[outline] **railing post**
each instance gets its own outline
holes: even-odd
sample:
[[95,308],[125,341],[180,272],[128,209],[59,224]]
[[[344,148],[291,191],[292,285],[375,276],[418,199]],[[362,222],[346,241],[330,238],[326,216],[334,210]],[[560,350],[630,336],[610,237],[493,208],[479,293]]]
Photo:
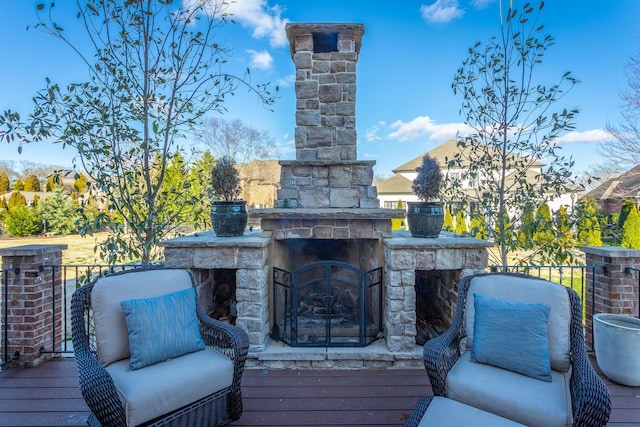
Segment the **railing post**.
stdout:
[[62,342],[64,331],[62,327],[63,309],[60,269],[42,268],[51,265],[60,265],[62,261],[62,251],[68,248],[66,244],[55,245],[29,245],[0,249],[3,271],[6,276],[3,281],[7,286],[1,290],[7,294],[2,296],[2,328],[8,347],[4,352],[12,355],[19,351],[20,356],[13,364],[14,366],[33,367],[52,357],[52,354],[41,354],[41,348],[51,348],[54,342]]
[[639,316],[640,304],[639,300],[640,292],[638,281],[638,271],[632,270],[640,267],[640,250],[636,250],[618,247],[583,247],[579,248],[586,254],[586,265],[601,265],[603,269],[590,269],[588,273],[586,296],[586,339],[588,343],[592,342],[593,326],[593,314],[604,313],[609,313]]

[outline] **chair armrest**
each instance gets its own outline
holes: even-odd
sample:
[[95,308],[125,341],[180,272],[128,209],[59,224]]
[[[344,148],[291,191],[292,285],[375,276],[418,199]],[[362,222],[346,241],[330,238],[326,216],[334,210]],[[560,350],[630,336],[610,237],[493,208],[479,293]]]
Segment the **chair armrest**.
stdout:
[[459,344],[459,325],[453,324],[449,329],[439,336],[426,342],[423,349],[424,365],[430,380],[434,395],[446,397],[446,379],[449,372],[460,357]]
[[607,424],[611,411],[611,399],[610,394],[605,384],[595,371],[588,357],[585,346],[580,300],[577,294],[568,288],[573,313],[571,325],[571,350],[572,372],[570,387],[572,398],[573,426],[602,426]]
[[88,284],[73,293],[71,304],[72,322],[72,339],[74,350],[74,355],[78,370],[78,380],[81,393],[91,411],[102,426],[119,426],[126,425],[126,417],[124,408],[121,402],[111,376],[98,360],[90,347],[85,321],[85,316],[90,304],[91,290],[94,284]]
[[241,379],[244,369],[249,345],[247,333],[240,328],[214,319],[205,314],[199,303],[197,309],[200,330],[203,340],[207,346],[212,347],[232,360],[234,368],[233,380],[231,388],[232,394],[230,405],[230,414],[233,420],[239,419],[243,411],[241,393]]

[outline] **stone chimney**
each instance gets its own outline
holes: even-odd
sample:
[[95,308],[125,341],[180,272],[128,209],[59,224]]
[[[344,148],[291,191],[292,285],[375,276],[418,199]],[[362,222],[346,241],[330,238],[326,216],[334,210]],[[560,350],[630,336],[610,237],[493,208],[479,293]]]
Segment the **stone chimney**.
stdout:
[[357,161],[356,104],[356,65],[365,28],[360,24],[312,23],[308,24],[287,24],[286,29],[291,47],[291,53],[296,69],[296,126],[295,133],[296,161],[281,161],[281,187],[278,191],[275,207],[320,208],[378,208],[377,189],[372,185],[374,161]]

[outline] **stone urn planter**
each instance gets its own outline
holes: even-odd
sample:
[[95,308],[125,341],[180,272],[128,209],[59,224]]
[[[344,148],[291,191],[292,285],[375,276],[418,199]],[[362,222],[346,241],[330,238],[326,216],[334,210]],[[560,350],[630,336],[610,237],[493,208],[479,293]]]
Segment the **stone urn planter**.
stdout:
[[243,236],[248,220],[245,200],[235,200],[233,201],[214,201],[211,210],[211,217],[214,231],[217,237],[228,237]]
[[640,386],[640,319],[624,315],[601,313],[593,316],[594,340],[594,347],[598,364],[603,373],[612,380],[618,383],[629,386]]

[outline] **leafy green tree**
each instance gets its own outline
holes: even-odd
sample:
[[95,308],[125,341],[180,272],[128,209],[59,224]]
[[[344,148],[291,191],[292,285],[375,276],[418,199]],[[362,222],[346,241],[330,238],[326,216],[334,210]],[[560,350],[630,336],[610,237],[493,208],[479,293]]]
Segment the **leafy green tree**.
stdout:
[[472,213],[471,218],[470,225],[470,229],[469,233],[472,237],[483,240],[487,240],[489,236],[485,216],[481,213],[476,210]]
[[445,207],[445,212],[444,216],[443,229],[445,231],[453,232],[454,230],[453,221],[453,217],[451,213],[451,211],[449,207]]
[[622,230],[625,222],[631,210],[636,209],[635,202],[632,198],[627,198],[622,201],[621,207],[621,211],[618,220],[618,227]]
[[5,216],[4,221],[7,232],[12,236],[17,237],[26,237],[31,236],[39,232],[41,223],[40,219],[33,209],[33,208],[23,205],[19,205],[9,209],[8,213]]
[[6,198],[2,197],[0,197],[0,210],[8,210],[8,206],[7,203]]
[[[198,204],[200,200],[188,192],[176,191],[175,197],[165,197],[163,192],[172,191],[164,183],[167,168],[178,144],[208,112],[225,112],[224,99],[240,88],[252,91],[264,104],[271,104],[275,98],[268,85],[254,85],[248,75],[238,76],[224,72],[231,51],[222,40],[216,39],[218,28],[232,21],[226,15],[227,2],[220,0],[182,1],[142,1],[86,0],[77,2],[78,20],[85,30],[82,35],[68,34],[54,19],[54,3],[36,5],[39,19],[37,28],[69,45],[87,65],[89,76],[88,81],[71,84],[65,89],[48,80],[46,90],[36,93],[34,110],[25,121],[12,111],[5,112],[0,121],[0,140],[18,140],[23,143],[45,139],[53,140],[75,148],[95,192],[105,199],[100,201],[108,210],[80,227],[81,234],[88,234],[99,228],[107,229],[109,234],[100,246],[100,256],[110,264],[130,258],[146,263],[161,256],[158,242],[172,237],[183,211],[175,211],[175,205]],[[93,46],[92,53],[80,48],[80,43]]]
[[[448,174],[449,197],[456,201],[466,203],[470,201],[464,184],[469,182],[476,183],[473,200],[487,216],[488,223],[495,224],[495,240],[498,245],[498,257],[493,261],[507,268],[510,253],[519,250],[517,235],[510,227],[521,222],[522,206],[529,204],[536,206],[544,201],[570,192],[573,188],[570,169],[574,162],[559,155],[557,139],[563,132],[574,130],[573,120],[579,109],[557,108],[556,104],[577,82],[568,71],[553,84],[537,82],[536,73],[547,51],[554,43],[553,37],[543,34],[544,26],[539,22],[543,3],[536,9],[527,5],[523,10],[517,10],[512,2],[499,2],[506,10],[501,10],[500,33],[484,44],[479,42],[469,49],[469,55],[457,72],[452,85],[454,93],[462,96],[461,112],[465,122],[472,130],[470,136],[458,139],[458,152],[448,162],[448,169],[463,170],[462,174]],[[546,257],[554,258],[556,253],[554,245],[550,244],[526,255],[531,263]]]
[[554,237],[554,225],[551,219],[551,212],[547,203],[541,203],[536,212],[535,223],[534,242],[536,245],[541,246],[552,244]]
[[61,235],[67,235],[77,232],[77,227],[76,223],[78,216],[75,205],[71,199],[67,197],[61,189],[57,189],[52,195],[39,203],[37,210],[38,215],[43,219],[46,231]]
[[523,211],[517,233],[518,245],[520,249],[528,250],[533,249],[534,245],[534,233],[535,229],[534,216],[534,210],[528,205],[523,208]]
[[19,180],[18,180],[14,182],[13,187],[14,190],[21,191],[25,189],[25,185],[23,181]]
[[30,174],[25,178],[24,183],[24,191],[30,191],[37,192],[41,191],[41,188],[39,178],[34,174]]
[[461,209],[456,212],[455,227],[455,233],[459,235],[464,235],[468,232],[467,228],[466,219],[465,217],[464,210]]
[[59,175],[60,174],[55,173],[48,176],[45,185],[46,192],[52,192],[56,190],[58,188],[62,188],[62,181]]
[[213,196],[211,192],[211,170],[215,162],[211,152],[207,150],[196,160],[189,170],[188,178],[190,182],[190,188],[193,194],[198,196],[201,202],[197,205],[191,205],[189,208],[191,220],[194,224],[199,224],[205,228],[211,229],[211,208]]
[[14,190],[11,194],[9,198],[8,204],[8,208],[11,209],[18,206],[26,206],[26,199],[24,195],[19,191],[18,190]]
[[33,208],[37,208],[40,201],[40,196],[37,194],[35,194],[32,202],[32,206]]
[[560,245],[564,247],[569,248],[574,246],[574,241],[572,229],[572,222],[569,214],[565,206],[560,206],[556,214],[555,219],[555,227],[557,231],[557,238],[561,239]]
[[577,233],[576,244],[582,246],[601,246],[602,243],[600,226],[596,212],[597,208],[597,202],[590,196],[579,201],[577,205]]
[[82,194],[88,191],[88,184],[87,177],[82,173],[77,173],[75,177],[74,184],[74,188],[75,192]]
[[9,192],[11,186],[10,184],[10,180],[6,172],[4,171],[0,171],[0,194],[4,194],[8,192]]
[[634,205],[634,207],[629,212],[626,220],[623,227],[622,232],[622,239],[621,246],[625,248],[640,249],[640,215]]

